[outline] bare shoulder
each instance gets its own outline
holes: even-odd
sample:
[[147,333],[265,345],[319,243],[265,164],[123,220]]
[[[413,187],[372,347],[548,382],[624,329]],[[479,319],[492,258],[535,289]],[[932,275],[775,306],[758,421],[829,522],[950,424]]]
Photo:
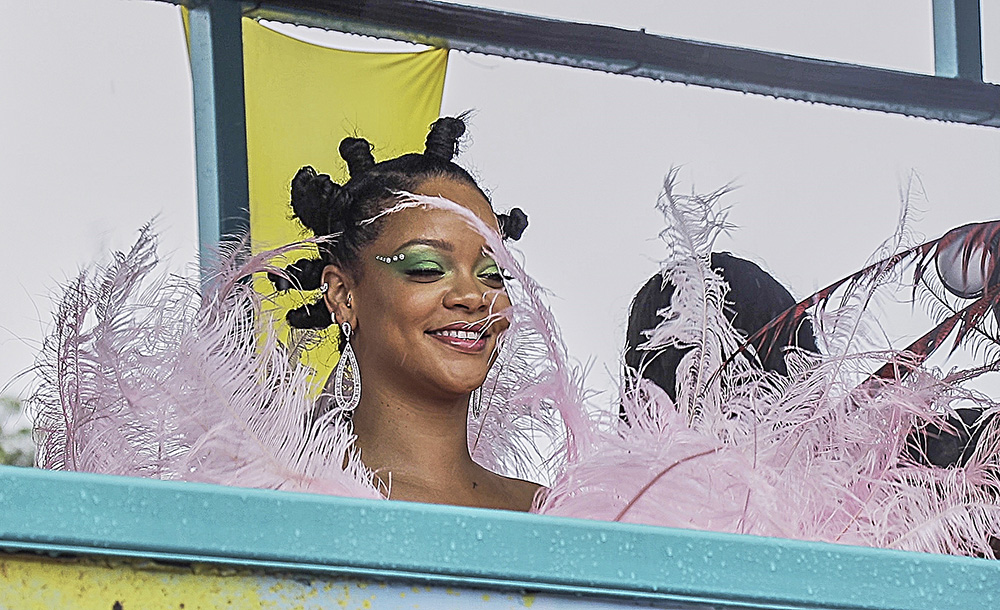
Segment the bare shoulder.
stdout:
[[531,509],[536,494],[542,486],[534,482],[508,477],[500,477],[503,481],[507,494],[511,501],[512,510],[517,510],[526,512]]

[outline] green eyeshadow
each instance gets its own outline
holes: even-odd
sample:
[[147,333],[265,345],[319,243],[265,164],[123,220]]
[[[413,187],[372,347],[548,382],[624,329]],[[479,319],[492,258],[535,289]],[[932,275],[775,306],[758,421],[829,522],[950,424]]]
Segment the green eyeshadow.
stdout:
[[[422,274],[427,274],[427,278],[434,278],[434,275],[442,276],[453,272],[454,263],[448,256],[444,255],[435,247],[424,245],[413,245],[388,256],[375,255],[376,260],[387,264],[394,271],[402,275],[413,277]],[[485,253],[482,258],[477,264],[473,274],[488,284],[495,282],[502,284],[503,272],[493,258]]]

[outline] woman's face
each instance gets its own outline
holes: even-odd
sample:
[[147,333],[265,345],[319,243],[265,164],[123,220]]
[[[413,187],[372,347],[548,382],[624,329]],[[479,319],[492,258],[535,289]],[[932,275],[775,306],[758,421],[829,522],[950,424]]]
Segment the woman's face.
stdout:
[[[511,304],[503,288],[503,275],[492,258],[484,252],[485,239],[455,213],[438,209],[409,208],[389,215],[379,237],[362,251],[361,274],[352,291],[356,327],[352,342],[364,381],[377,375],[379,384],[390,384],[403,393],[417,392],[443,397],[467,394],[482,384],[492,361],[499,334],[509,326],[507,320],[497,315]],[[429,179],[416,190],[416,194],[444,197],[471,210],[489,226],[497,229],[497,220],[488,202],[475,187],[447,178]]]

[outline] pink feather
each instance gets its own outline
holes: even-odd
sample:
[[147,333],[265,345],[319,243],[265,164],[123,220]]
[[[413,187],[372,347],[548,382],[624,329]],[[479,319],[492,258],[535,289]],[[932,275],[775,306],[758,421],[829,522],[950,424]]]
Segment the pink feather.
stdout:
[[381,497],[364,467],[351,450],[352,437],[346,423],[327,417],[313,418],[305,368],[290,362],[286,351],[273,339],[258,340],[260,298],[242,278],[270,269],[267,262],[282,251],[246,257],[242,246],[221,257],[225,262],[202,290],[195,280],[152,275],[156,263],[155,240],[147,226],[130,253],[116,255],[114,263],[92,274],[83,273],[69,286],[57,314],[54,334],[48,338],[37,365],[44,382],[32,398],[40,467],[371,497]]
[[[1000,436],[994,424],[984,432],[972,459],[965,467],[937,468],[913,464],[904,446],[909,433],[931,421],[941,425],[954,400],[964,393],[933,371],[917,369],[906,380],[873,380],[871,363],[905,355],[890,350],[870,351],[878,342],[877,326],[867,308],[877,290],[900,275],[880,274],[871,283],[852,285],[840,308],[823,312],[821,343],[831,350],[820,359],[789,353],[790,378],[762,374],[735,355],[744,342],[720,313],[725,287],[707,265],[712,239],[724,228],[725,214],[711,209],[718,197],[679,197],[673,192],[676,172],[670,172],[661,202],[672,252],[662,275],[677,286],[670,307],[662,312],[663,321],[649,332],[645,350],[666,346],[694,347],[680,364],[677,404],[647,380],[622,391],[622,405],[630,423],[595,428],[595,441],[566,466],[537,509],[549,514],[935,552],[993,556],[990,542],[1000,534]],[[997,409],[984,402],[989,414]]]
[[[506,284],[512,307],[500,313],[511,321],[482,392],[478,417],[469,417],[469,445],[476,460],[494,470],[551,484],[534,508],[540,513],[905,549],[991,556],[990,539],[1000,537],[1000,431],[991,424],[966,466],[946,469],[917,465],[906,457],[905,441],[910,432],[930,422],[941,424],[954,399],[968,396],[954,381],[919,367],[903,380],[871,379],[871,363],[906,355],[878,347],[867,305],[886,278],[851,286],[840,307],[817,314],[825,357],[788,353],[789,378],[762,373],[737,353],[743,341],[722,314],[726,285],[707,265],[712,242],[728,225],[716,206],[724,190],[705,197],[676,195],[671,171],[660,206],[667,219],[671,257],[662,270],[677,289],[660,325],[649,331],[644,350],[673,345],[693,348],[680,365],[678,402],[647,381],[621,389],[621,403],[631,424],[591,414],[581,368],[570,359],[541,289],[497,235],[466,208],[444,199],[404,194],[386,214],[415,206],[456,212],[486,238],[488,251],[513,278]],[[37,367],[45,380],[34,397],[40,466],[366,497],[384,497],[354,451],[350,427],[332,413],[315,418],[303,368],[272,338],[261,339],[260,297],[240,278],[271,269],[268,262],[283,250],[248,257],[239,249],[229,254],[206,289],[193,280],[155,276],[155,243],[147,227],[133,250],[93,274],[84,273],[67,288]]]

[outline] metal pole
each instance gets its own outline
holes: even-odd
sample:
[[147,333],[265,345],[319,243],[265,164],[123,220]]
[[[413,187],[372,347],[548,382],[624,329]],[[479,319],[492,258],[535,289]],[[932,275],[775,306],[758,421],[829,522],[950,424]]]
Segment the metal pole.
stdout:
[[198,203],[199,245],[203,261],[208,260],[222,238],[243,234],[249,230],[248,187],[242,44],[242,4],[235,0],[207,0],[190,9],[190,42],[193,85]]
[[979,0],[933,0],[933,18],[935,61],[935,75],[982,82],[982,50]]

